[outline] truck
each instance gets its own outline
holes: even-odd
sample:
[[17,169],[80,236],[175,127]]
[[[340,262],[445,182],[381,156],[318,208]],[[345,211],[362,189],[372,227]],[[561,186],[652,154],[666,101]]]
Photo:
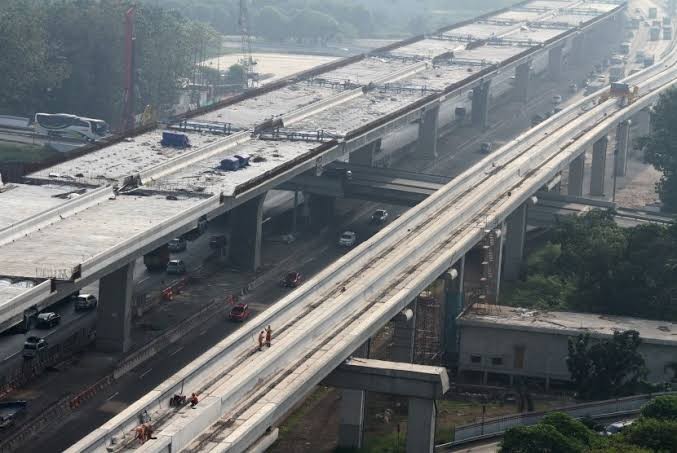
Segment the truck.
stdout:
[[648,11],[649,15],[648,17],[651,19],[653,19],[657,18],[657,15],[658,11],[656,7],[650,7]]
[[609,78],[610,82],[616,82],[619,80],[623,79],[625,76],[625,70],[624,66],[614,66],[610,68],[609,75],[610,73]]
[[160,270],[164,270],[166,267],[170,259],[170,255],[169,248],[165,245],[154,250],[149,253],[144,255],[144,264],[149,271]]

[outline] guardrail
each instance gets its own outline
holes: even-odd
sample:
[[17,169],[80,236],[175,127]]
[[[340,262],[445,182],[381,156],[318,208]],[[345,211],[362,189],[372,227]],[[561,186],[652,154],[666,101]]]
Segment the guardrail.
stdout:
[[454,428],[454,440],[447,443],[436,445],[436,449],[446,448],[461,445],[479,440],[492,438],[501,436],[507,430],[516,426],[537,424],[547,415],[554,412],[560,412],[565,413],[575,418],[589,417],[594,418],[605,418],[629,414],[638,413],[645,404],[657,396],[677,394],[677,392],[663,392],[659,393],[646,394],[614,399],[560,407],[548,411],[528,412],[488,419],[484,421],[459,426]]

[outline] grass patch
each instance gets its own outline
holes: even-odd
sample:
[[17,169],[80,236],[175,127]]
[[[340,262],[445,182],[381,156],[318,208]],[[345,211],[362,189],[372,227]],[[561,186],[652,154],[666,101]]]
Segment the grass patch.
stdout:
[[0,142],[0,162],[39,162],[53,156],[56,153],[42,146],[12,143]]
[[332,388],[320,386],[307,398],[304,400],[303,404],[290,415],[279,428],[280,438],[289,433],[292,432],[315,407],[316,403],[333,390]]

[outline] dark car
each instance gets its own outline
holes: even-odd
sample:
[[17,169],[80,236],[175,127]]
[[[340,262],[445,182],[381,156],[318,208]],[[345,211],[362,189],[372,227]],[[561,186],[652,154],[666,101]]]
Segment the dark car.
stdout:
[[24,358],[29,359],[33,358],[40,354],[40,352],[46,349],[48,345],[46,340],[40,337],[35,336],[31,336],[25,339],[23,354]]
[[302,278],[301,273],[294,271],[286,274],[284,278],[281,282],[281,286],[286,287],[294,288],[300,285]]
[[233,321],[243,322],[249,317],[250,311],[247,304],[236,304],[231,310],[229,314],[229,319]]
[[52,312],[45,312],[37,315],[37,328],[46,329],[54,327],[59,324],[61,317],[59,314]]
[[387,211],[384,209],[378,209],[372,214],[371,218],[371,222],[375,224],[382,224],[386,222],[389,215]]
[[176,253],[180,252],[185,251],[187,247],[187,243],[185,239],[181,238],[173,238],[168,244],[169,251],[172,252]]

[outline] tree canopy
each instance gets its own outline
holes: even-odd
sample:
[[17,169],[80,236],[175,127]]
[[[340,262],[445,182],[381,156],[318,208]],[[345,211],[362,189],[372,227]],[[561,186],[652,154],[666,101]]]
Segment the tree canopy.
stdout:
[[669,227],[651,224],[625,229],[618,226],[613,220],[613,212],[592,211],[580,217],[567,217],[560,219],[553,232],[550,243],[529,257],[527,278],[506,293],[503,302],[514,305],[550,309],[590,312],[665,320],[677,322],[677,226]]
[[613,338],[609,340],[605,339],[597,341],[592,340],[589,334],[581,335],[569,339],[568,349],[567,366],[571,374],[571,378],[578,391],[579,396],[586,399],[605,399],[633,394],[647,373],[643,356],[639,353],[638,348],[641,342],[638,332],[630,330],[625,332],[614,332]]
[[638,141],[644,146],[646,161],[654,165],[663,175],[657,185],[657,190],[663,205],[664,210],[677,213],[677,129],[674,125],[677,120],[677,89],[672,89],[660,97],[655,107],[651,119],[651,133]]
[[[75,0],[50,1],[36,0],[6,0],[0,8],[0,64],[3,69],[3,82],[0,86],[0,109],[3,113],[31,115],[37,111],[59,111],[102,118],[111,121],[117,119],[121,110],[124,85],[124,14],[132,1],[102,0],[95,1]],[[189,21],[178,13],[151,6],[142,5],[137,8],[135,16],[136,50],[136,104],[140,107],[149,104],[161,109],[176,103],[179,79],[194,77],[195,64],[216,35],[213,31],[204,25]]]

